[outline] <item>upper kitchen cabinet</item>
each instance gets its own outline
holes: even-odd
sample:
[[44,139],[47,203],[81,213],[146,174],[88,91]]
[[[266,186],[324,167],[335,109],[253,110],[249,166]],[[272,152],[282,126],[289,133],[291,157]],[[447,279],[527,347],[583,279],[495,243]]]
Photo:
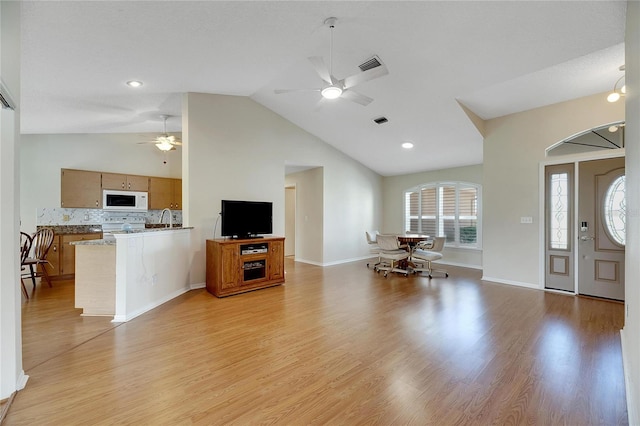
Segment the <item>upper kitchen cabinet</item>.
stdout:
[[149,177],[149,209],[156,210],[167,208],[174,209],[181,209],[182,203],[182,180],[180,179],[153,177]]
[[61,207],[66,208],[102,208],[102,202],[101,173],[81,170],[61,169]]
[[111,173],[102,173],[102,189],[124,190],[148,192],[149,188],[149,176],[128,175]]

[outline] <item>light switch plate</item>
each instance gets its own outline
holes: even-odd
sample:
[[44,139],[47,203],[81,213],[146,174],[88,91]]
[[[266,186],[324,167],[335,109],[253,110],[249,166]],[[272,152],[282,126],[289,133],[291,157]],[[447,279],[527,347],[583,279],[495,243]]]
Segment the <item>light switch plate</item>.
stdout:
[[520,219],[520,223],[523,224],[532,224],[533,222],[533,218],[531,217],[521,217]]

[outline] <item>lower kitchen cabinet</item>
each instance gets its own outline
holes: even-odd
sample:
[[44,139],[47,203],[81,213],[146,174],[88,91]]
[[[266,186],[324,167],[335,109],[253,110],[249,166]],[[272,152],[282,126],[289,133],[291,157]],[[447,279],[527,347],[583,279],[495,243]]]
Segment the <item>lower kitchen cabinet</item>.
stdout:
[[68,234],[56,235],[52,245],[47,255],[48,265],[46,265],[47,271],[51,277],[60,278],[67,278],[75,273],[75,246],[69,243],[76,241],[100,239],[103,235],[100,233],[89,233],[85,234]]

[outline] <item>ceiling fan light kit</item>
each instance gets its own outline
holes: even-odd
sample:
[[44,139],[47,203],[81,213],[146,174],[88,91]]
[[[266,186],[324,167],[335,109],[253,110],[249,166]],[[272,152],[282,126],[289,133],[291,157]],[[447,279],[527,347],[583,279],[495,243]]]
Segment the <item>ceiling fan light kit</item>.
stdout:
[[[624,84],[619,88],[617,87],[620,82],[625,78],[625,73],[620,78],[618,78],[614,85],[612,92],[607,96],[607,101],[611,103],[618,101],[622,96],[625,96],[626,92],[626,85]],[[624,64],[619,67],[620,72],[621,71],[624,73],[625,70],[625,66]]]
[[329,66],[327,67],[323,58],[319,56],[310,57],[308,58],[318,75],[327,85],[320,88],[306,89],[278,89],[274,90],[274,94],[279,94],[300,91],[311,91],[320,92],[324,99],[335,99],[340,98],[354,102],[364,106],[366,106],[374,100],[351,89],[357,85],[380,77],[388,74],[388,70],[376,55],[359,66],[361,72],[341,79],[336,78],[333,74],[332,63],[333,65],[333,31],[338,20],[335,16],[325,19],[324,24],[329,27],[330,33],[329,60]]
[[341,96],[343,91],[340,87],[334,86],[329,86],[321,90],[321,92],[322,96],[327,99],[335,99]]

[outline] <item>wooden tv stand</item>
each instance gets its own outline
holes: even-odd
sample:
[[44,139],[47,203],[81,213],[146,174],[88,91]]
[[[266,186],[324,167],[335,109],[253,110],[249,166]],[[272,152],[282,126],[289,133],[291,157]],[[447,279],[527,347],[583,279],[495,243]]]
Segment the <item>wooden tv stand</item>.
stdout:
[[209,292],[218,297],[222,297],[277,285],[284,283],[285,279],[284,270],[284,237],[266,237],[251,239],[207,239],[206,244],[206,287]]

